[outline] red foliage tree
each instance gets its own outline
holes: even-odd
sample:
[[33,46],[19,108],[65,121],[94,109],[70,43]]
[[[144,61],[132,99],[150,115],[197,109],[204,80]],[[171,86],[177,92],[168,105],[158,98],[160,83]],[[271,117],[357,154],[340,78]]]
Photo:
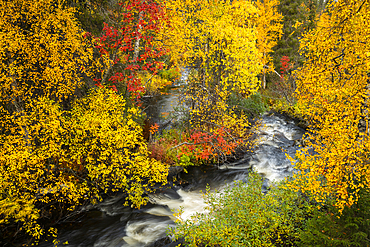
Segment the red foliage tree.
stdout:
[[153,0],[128,0],[120,3],[120,20],[117,21],[118,25],[112,25],[104,24],[102,35],[97,37],[92,37],[95,42],[95,47],[99,52],[104,68],[99,78],[95,79],[97,87],[105,84],[113,88],[113,90],[123,92],[136,99],[140,98],[140,95],[145,92],[145,82],[142,82],[137,76],[138,71],[147,71],[152,74],[156,74],[158,70],[163,68],[163,64],[162,59],[166,52],[161,43],[156,35],[159,33],[161,27],[160,23],[166,20],[162,6],[157,2]]

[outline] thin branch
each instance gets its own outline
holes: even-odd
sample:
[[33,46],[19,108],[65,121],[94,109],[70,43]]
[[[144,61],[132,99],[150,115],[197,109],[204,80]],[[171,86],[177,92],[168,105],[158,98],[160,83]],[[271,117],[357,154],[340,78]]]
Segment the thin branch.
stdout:
[[262,66],[265,68],[272,69],[272,71],[276,73],[280,78],[283,78],[279,73],[267,65]]
[[208,142],[194,143],[184,142],[182,143],[181,143],[175,146],[170,148],[169,150],[171,150],[179,147],[185,145],[196,145],[205,143],[209,143]]

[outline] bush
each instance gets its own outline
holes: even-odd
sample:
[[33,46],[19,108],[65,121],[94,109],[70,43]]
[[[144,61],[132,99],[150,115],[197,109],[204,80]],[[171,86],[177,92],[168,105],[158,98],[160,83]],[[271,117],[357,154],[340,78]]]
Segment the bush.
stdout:
[[[237,136],[238,132],[232,132],[238,128],[224,128],[216,127],[212,129],[213,133],[197,128],[181,130],[179,129],[164,130],[161,135],[156,135],[153,140],[149,143],[148,148],[150,152],[150,157],[171,165],[177,165],[185,167],[189,166],[206,164],[218,162],[222,162],[232,157],[235,158],[234,153],[240,149],[244,148],[244,150],[248,149],[253,143],[248,139],[251,132],[247,132],[246,129],[242,130],[248,133],[243,136]],[[232,138],[229,137],[233,134]]]
[[[27,234],[37,242],[42,237],[55,234],[55,229],[49,226],[59,223],[83,203],[94,203],[102,199],[103,194],[120,191],[126,195],[126,205],[140,207],[148,201],[146,193],[151,192],[154,184],[158,183],[167,184],[168,167],[164,164],[148,158],[147,146],[142,137],[142,128],[136,121],[140,112],[138,108],[129,106],[123,97],[108,89],[98,89],[90,91],[89,95],[75,102],[71,111],[64,111],[58,103],[45,98],[36,99],[28,106],[24,112],[6,116],[9,120],[5,125],[7,132],[0,135],[0,229],[9,229],[0,232],[5,236],[0,238],[11,240],[19,231]],[[22,130],[17,126],[23,126]]]
[[284,183],[272,186],[267,194],[263,194],[262,189],[263,180],[257,173],[251,173],[248,178],[248,184],[239,181],[233,188],[227,188],[223,193],[209,193],[209,189],[205,195],[205,200],[207,204],[208,213],[202,214],[197,214],[190,220],[182,221],[180,213],[176,229],[172,231],[176,239],[183,238],[188,246],[279,246],[294,246],[299,239],[299,229],[305,221],[311,210],[311,206],[302,196],[289,190],[285,189]]
[[345,207],[341,215],[336,207],[330,205],[321,210],[316,209],[314,212],[313,217],[308,220],[306,225],[301,232],[301,241],[300,246],[362,246],[370,246],[370,192],[369,188],[362,188],[359,193],[359,201],[350,208]]
[[269,110],[268,104],[264,101],[260,93],[258,92],[252,95],[251,95],[246,98],[241,95],[233,94],[229,97],[228,101],[228,105],[237,107],[236,108],[236,113],[240,115],[240,114],[244,113],[248,115],[250,117],[255,117]]
[[173,149],[173,147],[179,144],[180,138],[180,131],[176,129],[171,129],[169,130],[163,130],[161,135],[155,135],[154,140],[150,140],[152,141],[148,144],[148,149],[150,153],[149,157],[153,158],[164,163],[172,165],[176,165],[177,161],[176,157],[177,153],[176,149]]
[[165,69],[160,71],[159,74],[160,77],[169,81],[174,82],[174,81],[179,79],[181,75],[178,69],[174,68],[170,68],[172,69]]

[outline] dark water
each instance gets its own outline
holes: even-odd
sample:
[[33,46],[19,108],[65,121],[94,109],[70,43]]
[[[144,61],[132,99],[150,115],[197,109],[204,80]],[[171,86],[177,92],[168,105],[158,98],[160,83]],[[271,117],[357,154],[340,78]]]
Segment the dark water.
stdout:
[[152,124],[157,122],[159,125],[163,125],[169,122],[172,115],[170,114],[174,112],[175,107],[178,107],[179,103],[179,95],[182,87],[175,87],[170,88],[167,92],[163,92],[163,94],[147,98],[144,99],[144,103],[146,108],[145,111],[147,113],[147,117],[151,120]]

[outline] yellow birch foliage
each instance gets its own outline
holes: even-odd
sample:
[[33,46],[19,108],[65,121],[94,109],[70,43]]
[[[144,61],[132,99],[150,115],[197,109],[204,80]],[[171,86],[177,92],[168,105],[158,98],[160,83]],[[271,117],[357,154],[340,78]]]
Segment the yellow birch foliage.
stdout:
[[[370,36],[370,2],[365,0],[358,1],[350,0],[339,0],[328,3],[327,12],[321,15],[317,28],[305,34],[301,41],[301,50],[306,56],[306,61],[301,69],[297,74],[297,96],[303,112],[312,124],[311,132],[306,141],[309,148],[297,154],[300,161],[297,165],[299,171],[296,175],[299,179],[295,186],[305,192],[310,192],[316,201],[325,203],[326,198],[332,196],[336,198],[336,205],[341,211],[345,205],[350,206],[356,202],[359,189],[370,185],[369,158],[370,145],[368,119],[369,95],[370,47],[368,43]],[[360,131],[359,127],[360,120],[366,124],[366,131]]]
[[156,182],[167,183],[167,165],[148,158],[147,147],[142,135],[142,128],[137,121],[139,117],[139,109],[134,107],[128,107],[123,97],[107,90],[103,90],[103,92],[93,92],[89,97],[79,100],[76,104],[69,119],[70,127],[68,142],[64,145],[70,147],[64,154],[66,161],[71,160],[77,161],[77,165],[82,164],[87,171],[90,180],[95,182],[95,187],[106,192],[110,190],[115,191],[122,191],[127,193],[127,202],[131,202],[134,207],[139,207],[147,202],[147,198],[142,197],[144,193],[152,191],[151,186]]
[[[56,215],[66,213],[57,211],[61,208],[69,212],[85,201],[95,203],[101,200],[101,194],[111,192],[122,192],[126,194],[126,203],[138,208],[148,200],[142,195],[151,191],[151,186],[155,183],[165,183],[167,175],[167,166],[157,161],[148,158],[147,148],[142,136],[142,128],[135,120],[138,116],[138,109],[126,106],[125,100],[120,96],[109,90],[100,89],[92,92],[86,97],[77,101],[71,111],[62,111],[58,104],[44,97],[34,101],[30,108],[23,112],[12,116],[12,125],[7,127],[7,133],[1,134],[0,165],[1,178],[0,197],[0,225],[21,222],[24,230],[37,240],[44,232],[39,230],[38,220],[44,217],[52,218]],[[25,127],[27,132],[27,139],[24,134]]]
[[282,20],[283,16],[277,11],[277,7],[281,1],[277,0],[259,0],[254,2],[258,10],[255,22],[256,23],[257,37],[257,47],[262,56],[261,57],[261,61],[262,65],[267,65],[270,71],[274,69],[272,61],[271,53],[273,52],[272,48],[277,44],[277,40],[281,37],[282,33],[282,26],[283,28]]
[[201,80],[200,82],[209,86],[214,85],[221,85],[229,90],[237,90],[244,93],[256,92],[258,85],[257,75],[261,72],[262,66],[260,62],[260,53],[257,49],[256,44],[256,32],[251,18],[257,14],[258,10],[251,2],[243,0],[233,1],[222,1],[214,0],[210,1],[200,0],[190,0],[180,1],[170,0],[166,2],[167,14],[170,25],[164,29],[166,42],[172,58],[180,67],[190,66],[199,69]]
[[[249,1],[244,0],[230,1],[224,1],[214,0],[210,1],[200,0],[187,0],[183,1],[167,0],[166,9],[169,21],[169,25],[164,28],[164,39],[172,59],[179,67],[189,67],[195,70],[188,83],[188,90],[185,97],[190,109],[190,117],[191,127],[196,131],[200,131],[210,136],[214,136],[219,131],[227,131],[227,144],[232,143],[239,145],[249,136],[248,130],[249,124],[246,116],[237,116],[232,108],[228,107],[226,101],[233,91],[246,96],[257,91],[260,84],[257,75],[262,71],[261,54],[257,48],[257,38],[254,20],[259,10]],[[218,150],[220,156],[229,155]]]
[[46,234],[56,235],[54,229],[42,224],[55,224],[82,203],[99,201],[104,193],[120,191],[127,195],[126,201],[137,208],[146,203],[143,193],[150,192],[151,184],[166,182],[167,166],[149,158],[140,126],[137,122],[139,109],[128,105],[122,97],[108,90],[100,89],[77,101],[71,106],[69,98],[73,98],[75,90],[83,84],[82,76],[91,74],[92,49],[83,42],[82,34],[73,16],[73,8],[62,8],[61,1],[47,0],[20,0],[8,1],[0,0],[0,116],[0,226],[6,229],[16,229],[27,233],[36,241]]
[[87,46],[82,39],[81,32],[73,16],[74,12],[73,8],[61,8],[61,1],[43,0],[20,0],[8,1],[0,0],[0,79],[1,83],[0,98],[3,102],[21,106],[23,102],[39,95],[60,99],[74,92],[77,87],[83,85],[80,74],[88,72],[87,68],[92,58],[92,48]]

